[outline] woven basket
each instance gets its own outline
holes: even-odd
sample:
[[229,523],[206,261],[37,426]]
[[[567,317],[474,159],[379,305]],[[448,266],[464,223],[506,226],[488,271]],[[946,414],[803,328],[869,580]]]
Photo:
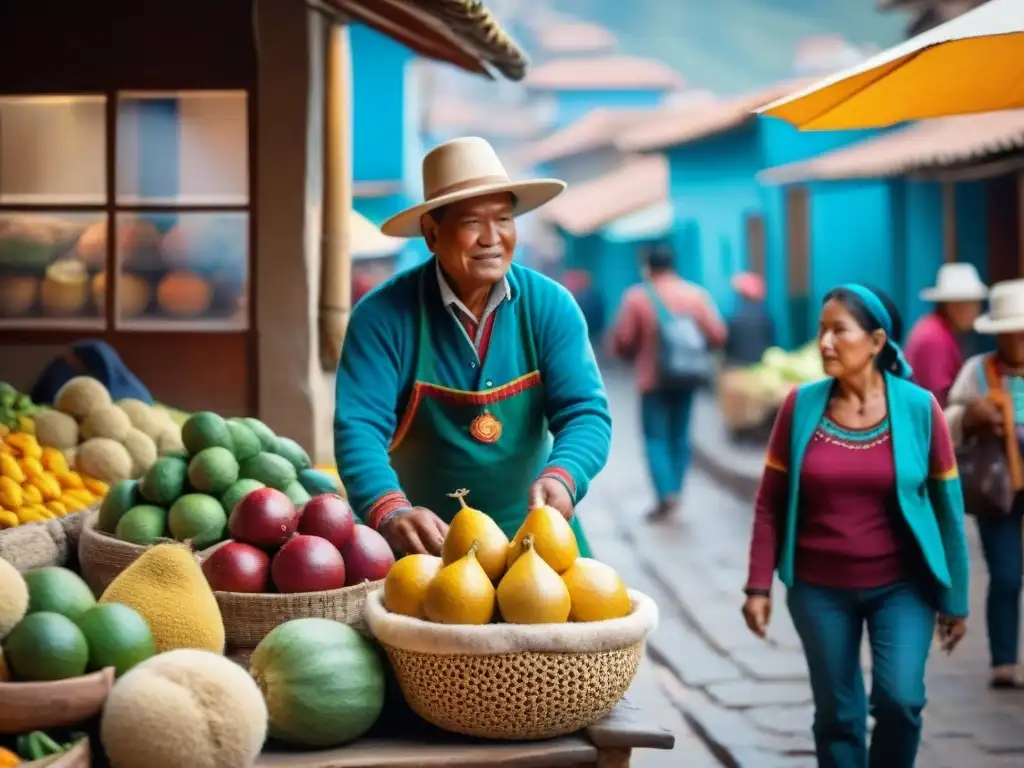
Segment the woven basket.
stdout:
[[0,531],[0,558],[12,563],[19,571],[23,572],[49,566],[63,566],[74,560],[84,520],[99,506],[94,506],[87,510],[73,513],[44,522],[24,524]]
[[84,522],[78,544],[78,555],[81,574],[94,593],[100,595],[117,576],[151,547],[122,541],[97,529],[98,511],[89,515]]
[[382,590],[367,597],[366,614],[370,629],[386,651],[407,702],[418,715],[444,730],[484,738],[510,740],[539,740],[567,734],[593,724],[610,711],[626,692],[635,676],[643,654],[644,639],[657,625],[657,608],[649,598],[638,592],[630,592],[634,610],[625,618],[601,622],[554,625],[510,625],[460,626],[442,625],[388,613],[382,604]]
[[327,618],[347,624],[368,636],[369,632],[364,617],[364,605],[367,595],[383,585],[383,580],[334,590],[291,594],[263,593],[258,594],[214,592],[224,623],[226,644],[230,652],[238,654],[253,648],[277,626],[291,620],[305,618]]

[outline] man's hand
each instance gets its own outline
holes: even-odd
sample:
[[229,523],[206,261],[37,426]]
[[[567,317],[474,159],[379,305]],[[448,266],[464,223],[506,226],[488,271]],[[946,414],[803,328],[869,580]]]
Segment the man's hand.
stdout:
[[414,507],[410,511],[397,515],[382,526],[379,531],[392,548],[402,553],[440,555],[445,537],[448,531],[448,526],[430,510],[424,507]]
[[963,422],[964,429],[969,432],[989,431],[997,435],[1002,435],[1003,429],[1003,414],[1000,408],[988,398],[980,398],[971,404],[964,413]]
[[531,486],[529,492],[529,510],[541,506],[548,505],[559,511],[566,520],[571,520],[574,513],[574,504],[570,493],[560,481],[551,477],[542,477]]

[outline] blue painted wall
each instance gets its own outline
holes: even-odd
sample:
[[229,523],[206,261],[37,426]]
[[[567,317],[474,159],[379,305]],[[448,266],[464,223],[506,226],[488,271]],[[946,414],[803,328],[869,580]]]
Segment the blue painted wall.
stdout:
[[399,43],[363,25],[356,24],[349,27],[353,67],[353,175],[355,181],[392,181],[404,179],[407,168],[407,153],[414,147],[415,133],[410,136],[410,125],[415,125],[406,113],[411,106],[406,87],[406,64],[413,59],[413,53]]
[[550,95],[555,103],[555,127],[561,128],[575,122],[596,108],[612,108],[612,109],[653,107],[659,104],[667,92],[661,88],[652,90],[590,90],[550,91]]

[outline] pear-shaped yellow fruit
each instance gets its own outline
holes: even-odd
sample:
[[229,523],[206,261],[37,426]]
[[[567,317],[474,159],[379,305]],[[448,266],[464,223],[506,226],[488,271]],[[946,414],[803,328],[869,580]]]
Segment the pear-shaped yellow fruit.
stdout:
[[555,570],[542,559],[534,548],[535,542],[533,535],[527,535],[523,542],[523,552],[503,578],[497,589],[498,604],[503,620],[513,624],[542,624],[565,623],[568,619],[571,608],[571,600],[568,588]]
[[632,607],[626,586],[614,569],[604,563],[588,558],[579,558],[561,577],[568,589],[571,601],[570,621],[585,622],[600,621],[624,617],[630,613]]
[[546,505],[534,508],[528,515],[507,550],[507,566],[510,568],[523,551],[523,542],[527,536],[534,535],[534,548],[541,558],[559,574],[565,572],[580,555],[575,535],[569,524],[558,510]]
[[396,562],[386,577],[384,587],[384,605],[389,612],[425,619],[424,602],[428,586],[443,566],[441,558],[424,554],[411,554],[403,557]]
[[424,601],[424,612],[429,620],[437,623],[479,625],[489,623],[493,617],[496,597],[494,586],[477,559],[476,554],[478,543],[474,541],[466,555],[441,569],[428,586]]
[[470,492],[464,488],[448,495],[459,500],[462,508],[453,518],[443,545],[442,558],[445,565],[453,563],[468,552],[474,541],[478,542],[477,559],[492,582],[497,582],[505,571],[509,542],[507,537],[498,525],[488,515],[467,505],[464,498]]

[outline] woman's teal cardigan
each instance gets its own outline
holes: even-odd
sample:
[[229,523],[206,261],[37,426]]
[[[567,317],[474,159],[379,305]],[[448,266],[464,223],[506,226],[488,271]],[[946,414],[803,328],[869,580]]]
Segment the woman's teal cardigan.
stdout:
[[[904,379],[885,373],[886,388],[899,508],[941,590],[939,611],[945,615],[967,617],[969,604],[969,559],[964,528],[964,503],[959,476],[955,469],[940,476],[929,476],[933,406],[931,393]],[[799,387],[795,400],[791,438],[791,451],[788,474],[789,494],[777,569],[781,581],[789,588],[793,582],[799,503],[800,468],[807,448],[827,407],[835,379],[828,378]]]

